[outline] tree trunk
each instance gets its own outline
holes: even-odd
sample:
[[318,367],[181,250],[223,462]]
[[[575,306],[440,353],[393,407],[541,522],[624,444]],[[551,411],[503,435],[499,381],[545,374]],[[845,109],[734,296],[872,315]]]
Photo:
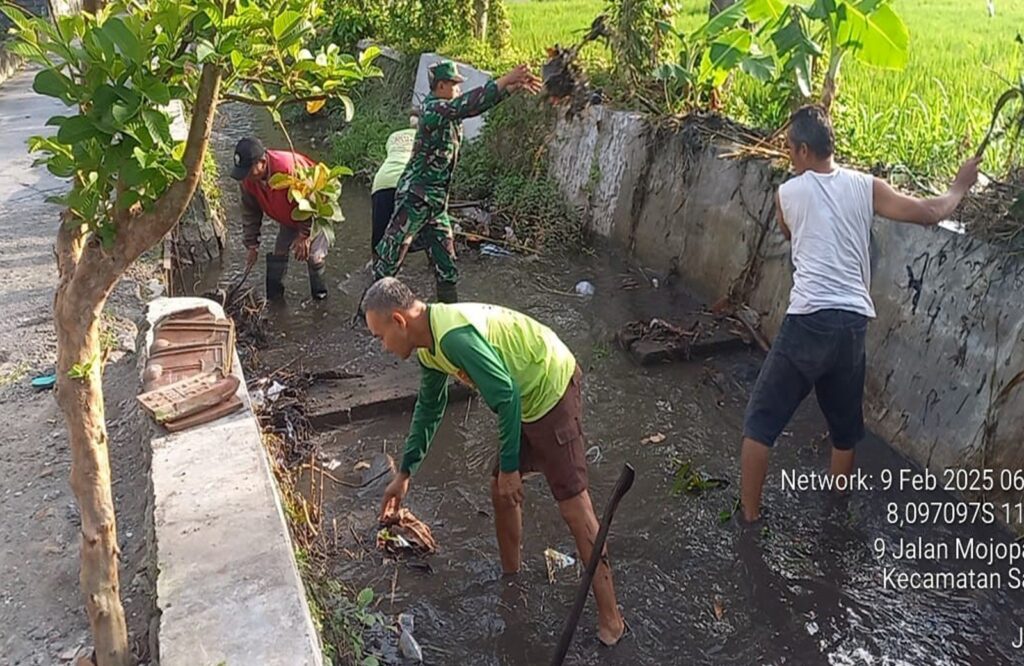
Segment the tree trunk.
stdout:
[[208,201],[203,191],[199,189],[188,206],[186,212],[170,234],[171,270],[178,272],[203,265],[212,261],[221,259],[227,240],[227,233],[219,210]]
[[489,0],[474,0],[474,12],[473,33],[475,38],[479,40],[484,40],[487,35]]
[[[105,666],[129,666],[132,662],[124,614],[119,595],[119,550],[111,485],[107,434],[105,425],[99,335],[99,317],[114,282],[104,271],[85,273],[78,271],[82,248],[82,234],[62,226],[57,243],[59,281],[54,304],[57,339],[57,401],[68,427],[72,457],[70,485],[79,506],[81,527],[81,560],[80,581],[91,626],[98,664]],[[71,378],[73,368],[81,378]]]
[[844,53],[838,49],[834,49],[831,54],[828,69],[823,84],[821,104],[825,110],[830,112],[831,107],[838,93],[840,68]]
[[216,65],[205,64],[202,71],[184,155],[186,178],[171,185],[163,196],[147,211],[117,220],[117,234],[113,247],[107,250],[81,226],[76,227],[63,221],[57,236],[56,249],[59,279],[54,302],[54,316],[57,339],[57,401],[67,424],[72,455],[71,486],[81,514],[81,563],[80,582],[88,613],[99,666],[129,666],[133,659],[128,643],[126,624],[119,594],[119,550],[111,485],[108,444],[104,413],[98,320],[111,290],[128,266],[165,236],[180,219],[197,188],[203,156],[207,149],[222,74]]
[[714,17],[721,12],[735,4],[736,0],[711,0],[709,8],[709,19]]

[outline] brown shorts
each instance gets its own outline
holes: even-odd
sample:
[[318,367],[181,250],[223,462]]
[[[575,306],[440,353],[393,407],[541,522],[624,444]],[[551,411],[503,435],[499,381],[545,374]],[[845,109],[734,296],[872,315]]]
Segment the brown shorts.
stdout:
[[[556,502],[571,499],[588,488],[588,483],[585,453],[585,441],[581,420],[582,414],[581,371],[578,366],[563,396],[550,411],[538,420],[531,423],[521,423],[520,474],[525,475],[538,472],[544,474]],[[496,477],[499,470],[497,460],[491,474]]]

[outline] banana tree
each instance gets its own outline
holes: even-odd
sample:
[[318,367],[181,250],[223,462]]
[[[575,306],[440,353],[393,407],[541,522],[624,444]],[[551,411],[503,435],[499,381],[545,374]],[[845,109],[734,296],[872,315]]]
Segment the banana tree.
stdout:
[[[81,587],[100,666],[124,666],[132,662],[119,586],[119,553],[104,415],[99,321],[106,300],[123,273],[141,254],[155,245],[178,223],[197,186],[219,100],[230,99],[269,109],[279,121],[283,104],[318,102],[333,96],[345,100],[344,93],[366,77],[378,75],[370,53],[359,60],[329,48],[314,55],[303,50],[312,41],[317,5],[306,0],[87,0],[84,12],[51,20],[35,17],[16,5],[0,0],[0,7],[14,25],[9,49],[41,67],[33,82],[36,93],[59,99],[69,110],[46,121],[56,133],[32,138],[30,148],[54,175],[69,179],[68,190],[53,199],[65,208],[55,242],[58,276],[53,308],[57,342],[57,402],[66,420],[72,456],[70,484],[81,514]],[[325,212],[337,198],[336,178],[319,179],[320,169],[303,194]],[[185,108],[189,121],[187,140],[175,141],[170,132],[170,108]]]
[[816,0],[808,7],[790,1],[786,16],[771,37],[777,57],[783,63],[783,70],[791,74],[796,85],[805,99],[813,96],[813,72],[824,57],[828,59],[820,100],[825,109],[830,108],[838,92],[840,69],[845,56],[851,55],[867,65],[883,69],[902,70],[906,65],[909,54],[909,35],[905,25],[888,0]]
[[694,31],[686,33],[676,30],[672,24],[664,21],[658,23],[660,30],[674,39],[678,49],[676,60],[660,64],[653,75],[661,83],[667,106],[671,109],[717,108],[720,104],[719,93],[733,71],[740,69],[764,84],[770,82],[776,76],[776,65],[771,55],[763,51],[757,38],[756,23],[782,10],[780,0],[743,0],[723,10]]

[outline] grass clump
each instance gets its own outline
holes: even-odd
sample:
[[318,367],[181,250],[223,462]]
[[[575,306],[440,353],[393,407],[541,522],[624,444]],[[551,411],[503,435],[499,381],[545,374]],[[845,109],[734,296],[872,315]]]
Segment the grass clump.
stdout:
[[518,240],[536,248],[577,247],[583,242],[578,213],[566,204],[557,184],[548,172],[547,142],[555,111],[550,106],[536,98],[515,96],[490,111],[480,137],[465,146],[453,180],[453,198],[490,201],[501,227],[511,226]]

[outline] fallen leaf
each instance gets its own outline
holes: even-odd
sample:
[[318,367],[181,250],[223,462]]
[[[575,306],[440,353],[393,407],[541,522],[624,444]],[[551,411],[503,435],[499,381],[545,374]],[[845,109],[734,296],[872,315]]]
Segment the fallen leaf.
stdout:
[[319,110],[323,108],[326,103],[326,99],[320,99],[318,100],[311,100],[306,103],[306,108],[307,112],[311,115],[316,114]]
[[668,438],[662,433],[659,432],[642,439],[640,443],[644,445],[651,444],[657,444],[663,442]]
[[360,461],[353,468],[356,472],[368,469],[371,467],[370,463],[366,461]]
[[713,604],[713,608],[714,614],[717,620],[721,621],[724,615],[724,607],[723,602],[720,597],[715,597]]
[[38,521],[43,519],[48,518],[54,515],[54,509],[51,507],[43,507],[36,512],[33,516],[33,519]]
[[54,471],[52,467],[51,468],[47,468],[42,471],[39,475],[39,478],[43,478],[48,477],[52,475]]

